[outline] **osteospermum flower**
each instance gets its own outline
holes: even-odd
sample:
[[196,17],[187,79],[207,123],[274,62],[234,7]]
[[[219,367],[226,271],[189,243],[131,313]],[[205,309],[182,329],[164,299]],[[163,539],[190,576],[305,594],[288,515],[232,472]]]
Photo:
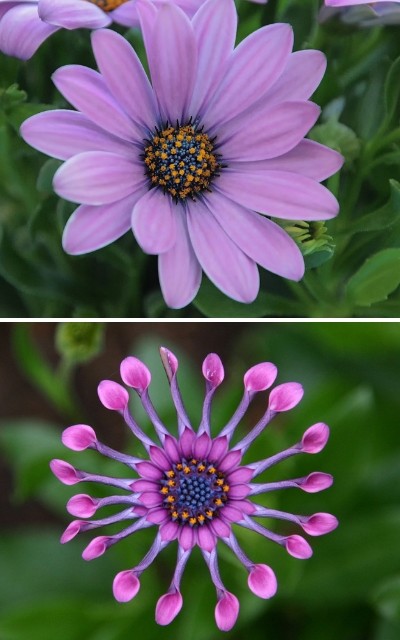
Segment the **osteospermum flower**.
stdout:
[[296,243],[267,216],[305,220],[328,219],[338,214],[338,201],[320,182],[339,169],[343,160],[340,154],[303,137],[318,118],[320,109],[308,100],[322,78],[325,68],[325,55],[311,50],[292,53],[293,37],[291,26],[277,23],[254,32],[234,50],[237,16],[233,0],[207,0],[191,20],[176,6],[164,3],[157,13],[149,2],[142,0],[138,5],[152,81],[151,85],[134,50],[120,35],[106,29],[92,32],[93,49],[100,72],[74,65],[58,69],[52,77],[57,87],[79,111],[59,110],[39,114],[27,120],[20,129],[24,139],[36,148],[65,162],[55,174],[54,189],[61,197],[81,203],[68,222],[63,235],[63,248],[70,254],[84,254],[111,243],[132,228],[138,243],[146,253],[159,254],[159,278],[167,305],[182,308],[194,298],[200,285],[202,269],[225,294],[244,303],[253,301],[259,290],[258,264],[283,277],[299,280],[304,273],[304,262]]
[[[248,572],[248,587],[260,598],[271,598],[278,589],[275,574],[269,566],[251,561],[241,548],[233,531],[233,525],[250,529],[283,547],[295,558],[305,559],[313,555],[309,543],[297,533],[278,534],[260,524],[255,518],[270,518],[289,521],[312,536],[322,535],[336,529],[337,519],[328,513],[317,513],[310,516],[295,515],[262,506],[250,499],[260,494],[293,487],[312,494],[332,486],[332,475],[316,471],[304,477],[276,482],[255,482],[257,476],[282,460],[301,453],[318,453],[326,444],[329,434],[328,426],[320,422],[306,430],[300,442],[269,458],[243,465],[242,458],[253,442],[277,414],[292,409],[302,398],[303,390],[300,384],[291,382],[278,385],[270,391],[267,409],[255,426],[230,449],[229,444],[254,395],[271,388],[278,372],[272,363],[264,362],[253,367],[244,374],[244,395],[233,416],[216,437],[212,437],[210,423],[212,399],[224,376],[223,364],[216,354],[207,355],[202,370],[207,385],[200,426],[194,429],[186,412],[177,381],[178,360],[169,350],[161,348],[161,357],[169,380],[172,398],[177,412],[178,436],[173,436],[159,417],[149,397],[150,372],[142,362],[131,356],[121,363],[120,373],[124,383],[136,391],[155,429],[158,444],[140,428],[128,408],[129,397],[126,388],[113,381],[103,380],[98,387],[99,399],[106,408],[119,412],[132,432],[141,442],[147,455],[140,458],[120,453],[101,443],[92,427],[80,424],[67,428],[62,435],[63,444],[75,451],[94,449],[103,455],[127,465],[132,472],[132,478],[126,479],[97,475],[72,467],[67,461],[55,460],[51,461],[51,469],[60,481],[68,485],[84,482],[99,483],[125,491],[125,495],[97,498],[82,493],[72,497],[67,506],[68,511],[80,519],[72,521],[61,537],[61,542],[66,543],[80,533],[113,523],[127,522],[128,526],[115,535],[104,535],[94,538],[83,551],[83,559],[90,560],[99,557],[112,545],[141,529],[155,527],[157,531],[148,553],[135,567],[121,572],[114,578],[113,591],[118,602],[130,601],[139,592],[140,576],[162,550],[176,540],[178,548],[177,562],[169,590],[157,601],[156,620],[161,626],[170,623],[180,611],[182,604],[180,582],[192,549],[197,545],[201,550],[217,592],[216,623],[221,630],[228,631],[236,622],[240,602],[223,584],[218,569],[217,542],[222,542],[231,548]],[[123,505],[123,510],[115,515],[97,520],[90,519],[99,508],[111,505]]]
[[[94,29],[110,26],[113,22],[128,27],[139,27],[139,21],[137,6],[138,0],[0,0],[0,51],[9,55],[25,60],[30,58],[47,38],[61,28],[71,30],[83,28]],[[168,0],[179,6],[189,16],[193,16],[204,0]],[[156,9],[166,0],[151,0]],[[262,4],[268,0],[250,0]]]
[[354,24],[361,27],[366,27],[382,25],[391,25],[400,24],[400,5],[394,1],[385,1],[385,2],[362,4],[356,6],[338,5],[325,6],[321,8],[319,16],[320,21],[323,22],[338,15],[343,23]]
[[374,0],[374,2],[370,2],[370,0],[325,0],[326,6],[335,7],[353,6],[360,5],[370,5],[378,7],[380,4],[384,5],[395,4],[400,2],[400,0],[392,0],[392,2],[388,2],[388,0]]

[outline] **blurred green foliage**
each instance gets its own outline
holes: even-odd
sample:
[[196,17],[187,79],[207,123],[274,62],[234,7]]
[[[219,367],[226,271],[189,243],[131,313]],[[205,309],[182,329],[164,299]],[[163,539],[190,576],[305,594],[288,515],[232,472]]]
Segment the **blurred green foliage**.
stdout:
[[[398,421],[400,410],[400,325],[395,323],[348,324],[318,323],[304,324],[250,324],[237,340],[235,324],[226,325],[226,332],[234,346],[224,363],[227,377],[217,394],[213,409],[213,427],[216,434],[232,414],[241,396],[243,372],[257,361],[271,360],[279,366],[278,382],[297,380],[305,386],[305,396],[300,405],[291,412],[280,414],[252,446],[244,461],[258,460],[298,441],[306,427],[323,420],[331,426],[331,437],[325,450],[317,456],[296,456],[271,469],[263,476],[267,480],[294,478],[315,470],[333,473],[336,482],[330,490],[316,495],[290,490],[269,494],[264,500],[270,507],[298,513],[332,512],[340,519],[340,527],[327,537],[310,539],[315,555],[306,562],[289,557],[283,549],[249,531],[235,527],[241,543],[253,560],[270,564],[277,574],[279,589],[272,601],[260,601],[247,589],[246,574],[227,548],[220,544],[221,572],[227,587],[240,597],[241,609],[238,625],[225,637],[238,640],[248,636],[256,640],[272,637],[282,640],[397,640],[400,636],[400,556],[397,549],[400,532],[400,443]],[[111,590],[114,574],[137,564],[152,542],[152,531],[144,531],[116,545],[101,558],[86,564],[79,555],[93,535],[86,534],[61,547],[58,540],[67,518],[65,503],[73,494],[88,490],[83,487],[63,487],[49,472],[48,461],[58,456],[83,469],[125,477],[128,470],[92,452],[74,453],[61,446],[60,432],[68,423],[56,425],[28,417],[21,410],[21,418],[0,422],[0,451],[14,474],[14,501],[23,511],[27,500],[33,499],[58,518],[58,524],[3,531],[0,535],[0,640],[42,640],[55,637],[61,640],[127,640],[137,636],[146,639],[213,640],[221,637],[213,621],[215,597],[206,568],[198,550],[193,551],[183,582],[184,609],[169,628],[156,627],[153,610],[158,597],[167,590],[176,557],[172,544],[142,576],[142,588],[133,602],[123,605],[114,602]],[[158,352],[161,342],[156,325],[149,325],[146,337],[132,345],[131,353],[143,359],[152,370],[151,396],[166,425],[175,430],[175,416]],[[167,344],[180,358],[179,373],[183,396],[191,419],[196,424],[200,420],[204,381],[201,376],[201,362],[192,362],[179,347],[180,325],[176,325],[176,344]],[[240,435],[253,425],[265,405],[267,393],[261,395],[239,428]],[[151,427],[135,395],[132,399],[132,410],[142,427],[150,432]],[[141,456],[141,445],[127,434],[126,449]],[[295,527],[278,521],[275,530],[295,532]],[[110,356],[110,370],[117,372],[115,354]],[[106,336],[118,331],[118,325],[108,325]],[[105,496],[90,485],[89,493]],[[121,418],[119,431],[127,432]],[[77,398],[82,402],[82,392],[77,389]]]
[[[318,48],[326,54],[328,64],[325,77],[313,98],[322,108],[321,120],[308,136],[342,151],[347,160],[341,172],[328,181],[327,186],[339,199],[341,212],[338,218],[327,223],[326,237],[334,239],[324,248],[315,243],[306,260],[307,274],[301,283],[293,283],[262,271],[260,295],[252,305],[244,305],[231,301],[204,277],[201,289],[193,303],[183,310],[167,309],[160,292],[156,257],[143,254],[130,233],[111,246],[84,256],[67,256],[61,246],[62,231],[75,206],[56,197],[52,190],[52,177],[60,163],[35,151],[22,141],[18,132],[20,123],[27,117],[44,109],[68,107],[49,79],[56,68],[73,63],[94,66],[89,31],[59,32],[47,41],[33,59],[26,63],[0,55],[0,317],[282,317],[400,317],[399,270],[394,256],[400,249],[400,78],[399,26],[363,29],[341,23],[339,19],[318,23],[321,0],[271,0],[265,5],[238,0],[239,20],[238,42],[264,24],[281,21],[292,23],[296,50]],[[144,47],[139,32],[116,27],[135,47],[145,65]],[[390,264],[383,256],[392,256]]]

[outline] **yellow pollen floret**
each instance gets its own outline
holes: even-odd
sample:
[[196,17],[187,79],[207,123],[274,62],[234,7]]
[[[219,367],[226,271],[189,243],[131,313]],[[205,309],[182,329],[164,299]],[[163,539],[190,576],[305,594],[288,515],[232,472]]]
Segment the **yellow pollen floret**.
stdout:
[[216,485],[221,486],[222,486],[224,481],[222,480],[224,479],[219,478],[221,479],[217,479],[215,483]]
[[176,482],[173,480],[169,480],[167,484],[168,484],[168,486],[172,487],[176,486]]
[[164,494],[168,494],[169,492],[169,490],[167,486],[165,486],[161,489],[161,493]]
[[214,513],[213,511],[209,509],[210,510],[206,510],[206,515],[211,518],[211,516],[212,518]]
[[208,472],[208,473],[213,474],[215,474],[216,470],[213,466],[209,467]]
[[230,488],[229,485],[225,484],[224,486],[223,484],[223,490],[224,492],[228,492]]
[[166,499],[167,502],[172,504],[173,503],[175,502],[175,497],[171,495],[169,495]]
[[206,468],[204,464],[200,464],[197,468],[199,472],[203,472],[205,469]]
[[205,520],[205,519],[204,515],[200,514],[197,518],[197,520],[199,523],[203,523]]
[[[171,478],[175,477],[175,472],[172,470],[170,470],[166,472],[167,477]],[[177,467],[178,469],[178,464]]]
[[89,0],[89,1],[97,6],[104,11],[107,12],[111,11],[115,9],[125,3],[128,0]]
[[196,519],[195,517],[191,517],[189,520],[189,522],[191,525],[195,525],[196,523]]
[[215,505],[220,506],[223,504],[221,499],[219,498],[215,498],[214,501]]
[[197,464],[197,460],[193,458],[191,461],[191,464],[196,465]]
[[182,519],[185,520],[189,517],[189,513],[187,511],[183,511],[181,515]]
[[183,469],[183,470],[185,474],[189,474],[191,471],[190,467],[186,466]]

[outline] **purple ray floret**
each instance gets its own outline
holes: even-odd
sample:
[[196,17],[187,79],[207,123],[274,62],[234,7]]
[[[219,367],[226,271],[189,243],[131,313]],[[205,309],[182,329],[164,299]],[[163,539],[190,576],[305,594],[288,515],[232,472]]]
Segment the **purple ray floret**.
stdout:
[[304,137],[319,117],[320,108],[308,100],[324,74],[326,63],[322,52],[310,50],[292,53],[293,33],[289,24],[272,24],[254,32],[235,48],[237,14],[233,0],[206,0],[191,20],[177,5],[162,3],[158,11],[146,0],[137,3],[150,71],[151,83],[129,42],[111,30],[100,29],[92,33],[92,45],[99,71],[76,65],[63,66],[52,75],[56,87],[78,111],[58,110],[42,113],[26,120],[21,129],[22,137],[34,147],[65,162],[54,175],[54,189],[62,198],[80,203],[65,227],[62,244],[67,253],[77,255],[100,249],[132,229],[137,242],[146,253],[158,255],[159,277],[164,298],[171,308],[187,306],[198,292],[203,271],[220,290],[237,301],[250,304],[260,291],[258,265],[282,277],[298,281],[304,274],[303,256],[294,240],[270,218],[320,220],[332,218],[339,212],[336,199],[321,182],[341,168],[342,155]]
[[[108,409],[119,412],[133,433],[143,445],[147,456],[139,458],[117,452],[99,441],[92,427],[82,424],[72,425],[62,433],[63,444],[74,451],[92,449],[127,466],[132,472],[132,478],[122,479],[88,473],[60,460],[51,460],[51,469],[60,481],[68,485],[84,482],[99,483],[125,491],[123,495],[95,498],[85,494],[77,494],[68,501],[68,513],[80,519],[71,522],[61,537],[61,542],[66,543],[80,533],[119,522],[126,526],[118,534],[95,537],[83,551],[83,559],[91,560],[102,555],[110,546],[142,529],[155,527],[157,531],[150,549],[138,565],[117,574],[112,585],[116,601],[127,602],[137,595],[140,587],[140,575],[166,546],[176,540],[178,549],[177,562],[169,590],[157,601],[156,620],[161,625],[169,624],[179,612],[183,602],[179,584],[193,547],[199,546],[217,591],[215,619],[220,630],[227,631],[235,624],[239,611],[239,600],[223,585],[218,566],[217,547],[220,540],[230,548],[247,570],[249,587],[254,594],[265,599],[273,596],[278,588],[275,574],[269,566],[253,562],[240,547],[233,530],[233,526],[248,528],[281,545],[295,558],[306,559],[312,555],[311,545],[299,534],[280,535],[258,523],[259,518],[286,520],[312,536],[324,535],[337,527],[337,519],[331,514],[319,512],[309,516],[297,515],[261,506],[252,500],[252,496],[292,487],[311,493],[322,491],[332,485],[332,475],[315,471],[305,477],[269,483],[254,483],[257,475],[285,458],[301,453],[317,453],[323,449],[329,437],[329,428],[323,423],[318,423],[307,429],[300,441],[285,451],[261,461],[243,465],[242,457],[251,443],[278,413],[290,410],[300,401],[303,394],[301,384],[290,382],[274,387],[269,394],[267,411],[256,427],[230,450],[229,442],[246,410],[256,394],[271,388],[277,375],[277,369],[272,363],[264,362],[253,367],[244,374],[244,394],[238,409],[216,437],[212,437],[210,420],[212,397],[224,378],[224,368],[217,354],[208,354],[201,369],[207,385],[199,428],[191,426],[182,400],[177,379],[178,361],[172,352],[161,347],[161,355],[177,414],[177,437],[171,434],[159,417],[150,399],[148,391],[152,376],[146,365],[136,358],[128,357],[121,364],[121,377],[125,385],[135,390],[154,427],[156,442],[144,433],[128,410],[128,391],[117,382],[106,380],[99,383],[98,394],[101,402]],[[98,509],[110,505],[121,505],[121,511],[102,519],[91,519]]]

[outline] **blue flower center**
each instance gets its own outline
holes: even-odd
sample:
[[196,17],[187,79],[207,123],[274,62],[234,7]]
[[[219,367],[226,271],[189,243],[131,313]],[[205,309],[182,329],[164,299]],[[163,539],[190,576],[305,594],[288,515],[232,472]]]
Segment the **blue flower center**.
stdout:
[[183,458],[180,463],[174,464],[172,468],[164,473],[164,477],[161,481],[160,491],[164,498],[163,504],[168,510],[172,520],[182,524],[188,524],[192,527],[202,525],[208,520],[212,520],[227,501],[229,487],[223,474],[211,463],[205,460],[199,461],[195,459],[187,460]]
[[214,175],[219,176],[218,171],[221,166],[218,155],[214,151],[214,141],[210,139],[208,135],[201,130],[196,128],[190,123],[181,127],[178,122],[176,127],[169,126],[161,130],[156,129],[151,139],[146,142],[143,156],[147,174],[153,186],[160,186],[165,193],[169,193],[176,201],[185,199],[189,197],[193,199],[204,190],[210,191],[210,184]]

